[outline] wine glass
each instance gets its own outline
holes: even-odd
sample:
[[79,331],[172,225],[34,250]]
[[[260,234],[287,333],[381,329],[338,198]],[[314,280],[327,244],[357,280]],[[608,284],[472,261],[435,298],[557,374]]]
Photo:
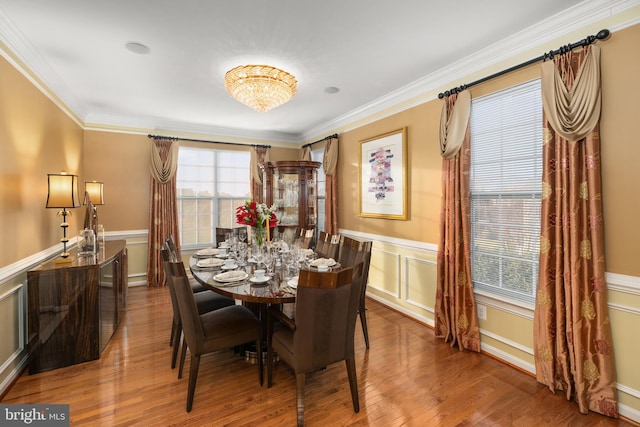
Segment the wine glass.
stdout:
[[264,257],[263,248],[260,247],[256,245],[254,245],[252,252],[252,258],[255,260],[257,268],[259,268],[263,261],[263,255]]
[[238,230],[238,238],[241,243],[242,243],[246,242],[247,238],[247,232],[246,228],[242,228]]
[[267,270],[267,272],[268,276],[272,277],[273,276],[273,272],[275,261],[275,255],[270,252],[271,251],[266,251],[264,255],[263,256],[262,260]]

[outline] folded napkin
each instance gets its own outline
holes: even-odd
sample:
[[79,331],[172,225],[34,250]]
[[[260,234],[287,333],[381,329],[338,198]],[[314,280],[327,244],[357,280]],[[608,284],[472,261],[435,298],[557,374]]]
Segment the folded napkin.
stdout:
[[316,267],[321,266],[332,266],[336,264],[336,261],[332,258],[318,258],[310,263],[311,265]]
[[238,271],[237,270],[233,271],[230,271],[216,275],[214,279],[225,280],[241,279],[248,276],[246,272],[242,271]]
[[196,253],[196,255],[201,256],[206,256],[217,255],[219,252],[219,250],[215,248],[207,248],[199,250]]
[[199,267],[205,268],[210,267],[218,267],[224,265],[225,261],[223,259],[217,258],[206,258],[198,261],[197,261],[196,265]]
[[300,253],[301,253],[306,256],[313,255],[314,252],[313,249],[300,249]]
[[297,289],[295,288],[293,288],[287,285],[285,285],[280,288],[282,292],[288,293],[294,295],[296,295]]

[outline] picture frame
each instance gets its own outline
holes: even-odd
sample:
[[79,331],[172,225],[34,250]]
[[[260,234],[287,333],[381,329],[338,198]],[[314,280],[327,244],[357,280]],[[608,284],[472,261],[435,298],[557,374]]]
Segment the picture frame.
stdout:
[[408,184],[406,127],[360,141],[359,174],[359,216],[386,219],[408,220],[407,204],[407,188]]

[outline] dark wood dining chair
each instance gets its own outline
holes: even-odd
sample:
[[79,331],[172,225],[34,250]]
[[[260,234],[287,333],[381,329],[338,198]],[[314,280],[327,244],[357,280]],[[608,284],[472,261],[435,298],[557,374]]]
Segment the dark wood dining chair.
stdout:
[[358,311],[367,350],[370,347],[369,342],[368,329],[366,315],[366,290],[368,282],[372,245],[372,241],[362,241],[344,236],[341,238],[340,251],[338,258],[340,263],[343,267],[350,267],[362,263],[363,267],[362,274],[359,279],[362,282],[360,288],[361,292]]
[[[161,258],[163,261],[163,268],[167,277],[167,284],[169,288],[173,311],[170,344],[172,348],[171,369],[175,368],[183,330],[179,310],[175,288],[169,277],[169,262],[182,262],[178,259],[174,258],[166,241],[161,251]],[[197,313],[202,314],[207,313],[222,308],[235,305],[235,300],[218,294],[210,290],[204,292],[192,293],[196,305]],[[184,361],[184,356],[186,348],[183,342],[183,349],[180,364],[182,368]],[[180,369],[178,378],[182,378],[182,369]],[[191,289],[191,282],[188,278],[189,282]]]
[[308,249],[312,247],[314,243],[314,237],[315,231],[314,227],[309,229],[305,229],[302,236],[300,240],[300,248],[304,249]]
[[262,326],[258,318],[248,309],[240,305],[229,306],[201,314],[198,311],[193,294],[190,289],[189,282],[183,262],[168,262],[169,280],[173,285],[178,302],[180,316],[184,334],[184,338],[191,354],[186,411],[190,412],[192,408],[197,378],[201,356],[205,354],[254,342],[257,350],[259,383],[263,384],[263,363],[261,342]]
[[327,258],[338,259],[339,250],[341,242],[341,235],[332,235],[322,231],[319,235],[318,240],[316,244],[315,251],[319,257]]
[[[172,259],[177,260],[181,260],[181,254],[179,249],[175,243],[172,235],[169,235],[165,242],[168,246]],[[193,292],[195,293],[205,291],[212,291],[199,283],[195,280],[190,280],[190,284]]]
[[331,272],[321,272],[306,270],[300,271],[296,301],[295,321],[286,316],[279,310],[273,307],[268,310],[267,337],[267,386],[271,388],[272,380],[274,350],[279,355],[281,360],[293,368],[296,378],[297,421],[299,426],[304,425],[304,411],[306,374],[323,368],[331,364],[345,360],[354,411],[359,413],[359,403],[354,352],[354,333],[360,290],[353,278],[361,274],[361,264],[355,268],[347,268]]

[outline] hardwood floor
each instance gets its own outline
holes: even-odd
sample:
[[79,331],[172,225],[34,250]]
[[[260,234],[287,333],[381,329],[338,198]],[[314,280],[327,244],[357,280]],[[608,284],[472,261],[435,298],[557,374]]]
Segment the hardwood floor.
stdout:
[[[395,426],[629,426],[633,424],[592,413],[584,415],[560,393],[553,394],[531,377],[488,356],[458,351],[434,337],[433,331],[373,301],[368,301],[368,317],[371,348],[366,351],[359,323],[356,332],[356,360],[361,411],[357,414],[353,412],[345,366],[341,362],[307,377],[305,421],[307,426],[341,426],[350,425]],[[30,376],[24,373],[5,396],[1,403],[70,403],[71,425],[146,426],[214,426],[252,425],[271,426],[296,425],[295,378],[285,364],[276,365],[273,388],[259,387],[256,368],[230,350],[202,357],[192,413],[185,412],[188,374],[178,381],[177,371],[170,368],[171,350],[168,344],[171,321],[171,306],[167,289],[130,288],[125,319],[100,360]]]

